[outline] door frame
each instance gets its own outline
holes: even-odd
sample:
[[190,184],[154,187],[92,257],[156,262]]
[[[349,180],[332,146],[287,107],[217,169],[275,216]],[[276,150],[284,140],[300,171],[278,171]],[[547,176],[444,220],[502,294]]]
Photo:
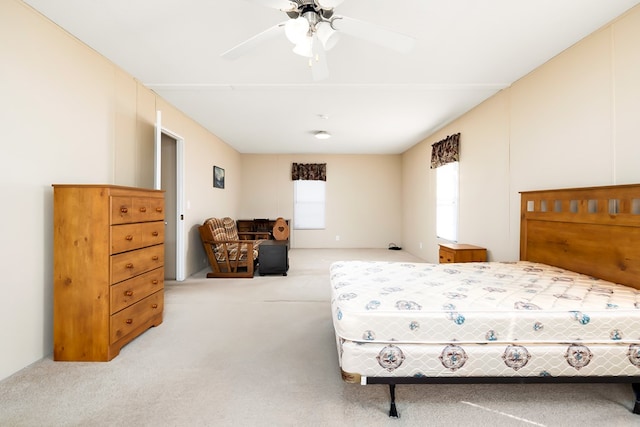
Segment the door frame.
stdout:
[[154,189],[161,189],[161,145],[162,133],[168,136],[176,141],[176,241],[176,281],[184,281],[186,277],[185,266],[185,240],[184,217],[184,149],[185,143],[184,138],[172,131],[162,126],[162,115],[160,110],[157,110],[156,119],[154,149]]

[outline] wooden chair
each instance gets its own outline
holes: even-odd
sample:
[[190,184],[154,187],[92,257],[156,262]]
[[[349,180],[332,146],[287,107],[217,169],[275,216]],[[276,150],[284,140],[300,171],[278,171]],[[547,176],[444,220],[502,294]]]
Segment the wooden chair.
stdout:
[[238,234],[236,223],[232,218],[225,217],[223,218],[209,218],[199,228],[200,236],[212,270],[206,277],[211,278],[250,278],[254,277],[254,271],[258,256],[258,247],[262,240],[240,240]]

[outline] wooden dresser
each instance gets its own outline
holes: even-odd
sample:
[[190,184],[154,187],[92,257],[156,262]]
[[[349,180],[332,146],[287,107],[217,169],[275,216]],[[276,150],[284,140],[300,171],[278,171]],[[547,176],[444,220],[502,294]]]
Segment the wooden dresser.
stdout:
[[444,244],[445,243],[439,245],[439,263],[450,263],[473,262],[485,262],[487,258],[486,248],[476,246],[467,244],[456,244],[452,243]]
[[53,185],[54,189],[54,331],[54,361],[108,361],[118,355],[122,347],[149,328],[162,323],[164,299],[164,191],[107,185]]

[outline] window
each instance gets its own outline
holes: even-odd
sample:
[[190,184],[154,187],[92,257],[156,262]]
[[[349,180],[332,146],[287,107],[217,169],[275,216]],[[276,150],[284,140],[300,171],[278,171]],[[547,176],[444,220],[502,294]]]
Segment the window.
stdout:
[[451,241],[457,241],[458,237],[458,222],[459,172],[458,162],[453,162],[445,165],[441,166],[436,169],[437,174],[436,178],[437,182],[436,207],[436,229],[437,237]]
[[294,229],[325,229],[325,188],[326,182],[318,180],[296,180],[294,183]]

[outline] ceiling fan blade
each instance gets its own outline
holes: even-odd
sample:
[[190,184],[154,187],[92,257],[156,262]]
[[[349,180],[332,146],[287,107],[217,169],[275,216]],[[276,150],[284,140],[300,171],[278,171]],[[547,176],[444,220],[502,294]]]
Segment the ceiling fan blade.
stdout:
[[248,0],[257,4],[270,8],[277,9],[285,11],[290,10],[296,7],[296,3],[288,0]]
[[414,48],[416,41],[414,38],[384,28],[370,23],[342,16],[337,16],[331,21],[332,25],[336,30],[360,39],[374,43],[397,51],[403,53],[408,53]]
[[329,76],[329,72],[326,53],[323,47],[321,42],[316,35],[313,37],[312,48],[313,55],[310,59],[310,63],[312,75],[314,81],[319,81],[327,79]]
[[344,1],[342,0],[318,0],[317,2],[319,3],[321,7],[327,9],[331,9],[339,5]]
[[259,45],[266,41],[276,37],[279,35],[284,33],[285,23],[280,23],[252,37],[221,54],[221,57],[233,60],[245,54]]

